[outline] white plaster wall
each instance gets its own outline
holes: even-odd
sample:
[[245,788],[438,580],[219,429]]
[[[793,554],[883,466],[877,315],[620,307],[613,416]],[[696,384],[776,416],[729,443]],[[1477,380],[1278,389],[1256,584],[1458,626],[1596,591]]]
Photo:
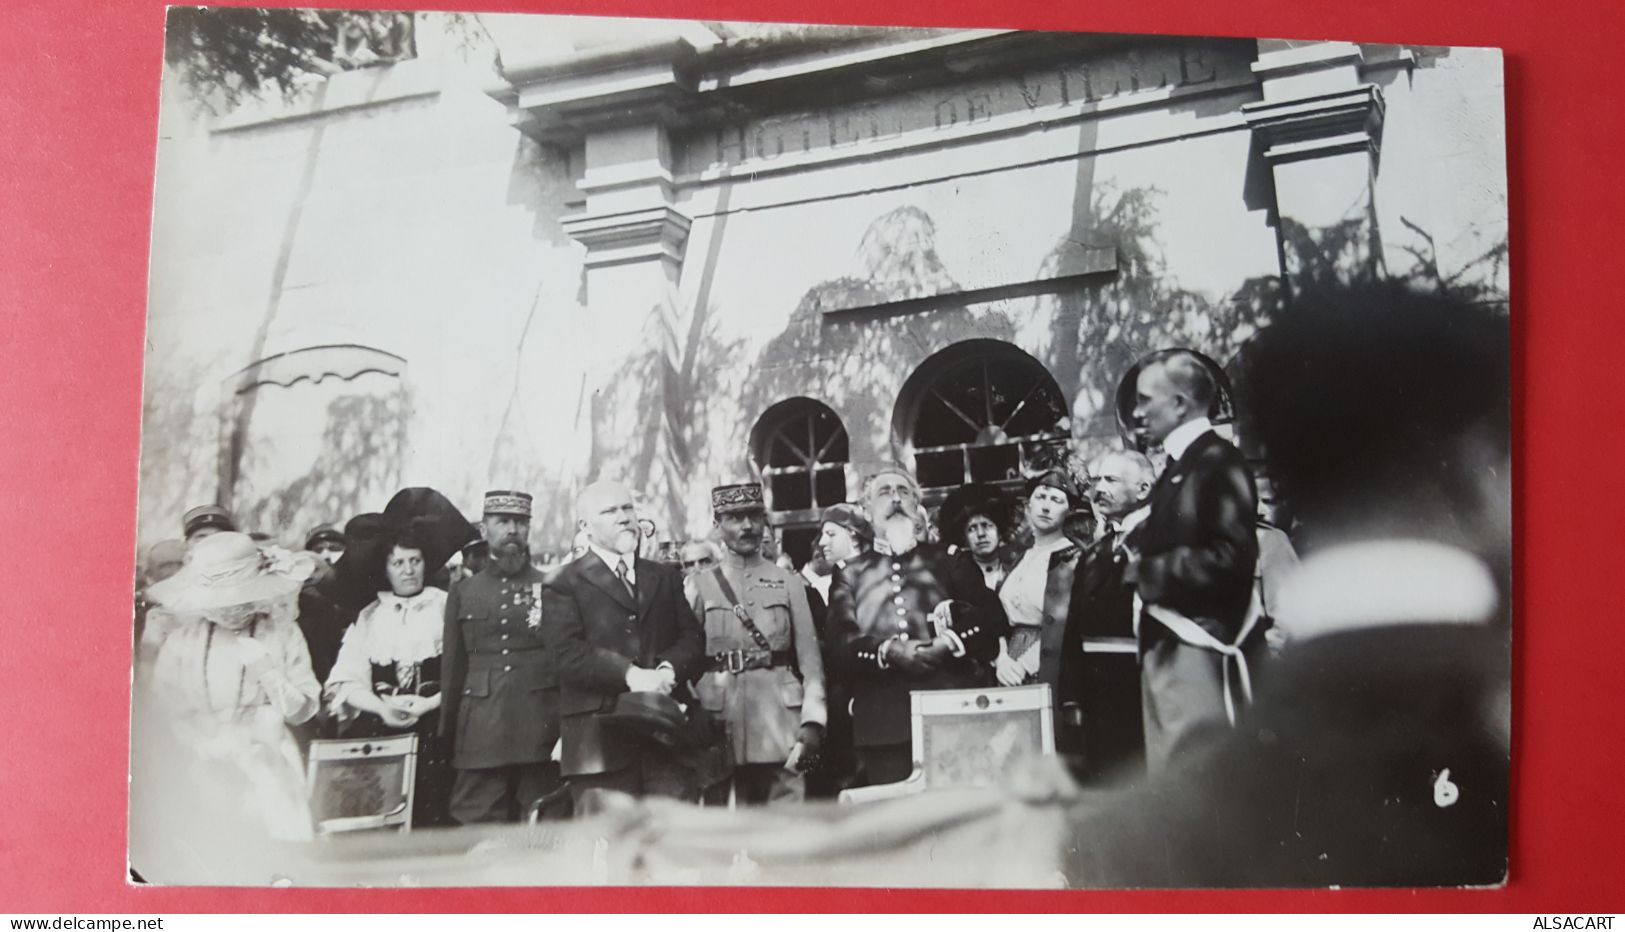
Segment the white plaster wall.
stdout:
[[[899,148],[888,138],[871,157],[818,159],[683,176],[677,207],[694,218],[680,284],[682,334],[700,302],[711,314],[695,363],[707,396],[694,412],[689,482],[675,493],[691,533],[706,530],[706,493],[713,482],[747,477],[746,439],[759,414],[775,401],[802,394],[828,402],[849,426],[854,461],[890,458],[892,408],[903,380],[932,353],[955,341],[988,335],[1017,344],[1049,368],[1073,403],[1073,435],[1087,443],[1110,441],[1109,385],[1135,354],[1173,337],[1221,355],[1248,332],[1224,314],[1230,296],[1250,281],[1278,272],[1267,179],[1261,183],[1237,109],[1257,91],[1240,85],[1191,99],[1104,107],[1097,116]],[[522,138],[501,105],[450,72],[414,79],[438,92],[221,132],[185,118],[171,87],[165,102],[154,224],[140,531],[142,544],[176,534],[179,512],[214,495],[223,379],[258,357],[320,343],[358,342],[404,356],[412,404],[400,482],[441,487],[472,515],[484,487],[513,485],[539,493],[538,544],[554,547],[568,534],[568,494],[596,467],[620,473],[627,463],[592,464],[591,398],[582,397],[591,314],[583,288],[583,250],[559,229],[575,184],[564,154]],[[1390,269],[1402,268],[1404,217],[1434,235],[1442,273],[1453,275],[1505,234],[1505,177],[1499,56],[1459,48],[1410,72],[1383,72],[1388,111],[1376,197]],[[1120,247],[1125,267],[1118,274],[1060,294],[990,300],[959,309],[859,321],[793,313],[810,290],[898,266],[979,289],[1045,277],[1060,243]],[[859,249],[876,219],[910,208],[906,247],[918,247],[927,215],[936,264]],[[597,429],[621,431],[644,412],[610,410]],[[1124,197],[1136,198],[1144,228],[1122,228]],[[643,333],[623,334],[628,358],[647,351]],[[350,94],[388,96],[386,81]],[[383,501],[356,501],[354,511],[377,509]]]
[[1416,49],[1419,68],[1386,72],[1379,80],[1387,104],[1376,195],[1386,263],[1391,274],[1417,273],[1430,278],[1433,268],[1452,287],[1474,290],[1486,300],[1507,301],[1510,286],[1509,271],[1503,255],[1499,263],[1485,254],[1508,242],[1504,74],[1502,56],[1497,48]]
[[[572,188],[560,154],[542,150],[511,127],[506,111],[472,82],[438,75],[438,93],[213,133],[205,121],[170,121],[160,146],[149,313],[149,410],[144,441],[141,536],[144,543],[174,534],[181,509],[214,497],[222,379],[258,358],[323,343],[360,343],[405,357],[412,408],[401,462],[390,465],[406,484],[434,484],[472,512],[487,485],[542,482],[550,466],[547,453],[570,419],[549,401],[576,390],[559,335],[580,312],[580,247],[558,230],[558,216]],[[308,433],[309,425],[257,422],[255,436]],[[306,528],[265,528],[296,544]],[[185,103],[175,93],[165,98],[165,113],[180,112]],[[294,417],[272,405],[263,416],[273,422]],[[383,506],[371,500],[354,502],[352,513]],[[367,71],[334,79],[374,79]]]

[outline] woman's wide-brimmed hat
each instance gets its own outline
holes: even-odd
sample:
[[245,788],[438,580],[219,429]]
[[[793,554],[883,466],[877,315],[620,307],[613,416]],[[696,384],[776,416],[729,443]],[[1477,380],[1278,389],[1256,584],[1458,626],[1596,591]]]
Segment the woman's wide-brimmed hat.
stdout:
[[[364,605],[380,592],[390,590],[383,566],[390,551],[389,542],[397,532],[410,529],[422,549],[425,577],[432,576],[468,543],[478,540],[479,532],[443,494],[429,487],[411,487],[394,494],[381,514],[360,516],[345,527],[348,547],[336,566],[339,587],[345,591],[342,598]],[[363,518],[368,520],[353,528]]]
[[246,604],[296,597],[304,581],[314,571],[313,556],[272,549],[262,550],[246,533],[220,532],[192,543],[186,564],[174,575],[148,589],[148,596],[165,609],[178,613],[208,612]]
[[995,486],[980,482],[963,485],[949,492],[943,501],[939,511],[939,528],[944,542],[963,548],[965,528],[972,517],[979,514],[989,518],[998,527],[1002,542],[1007,543],[1014,524],[1015,504],[1013,497]]

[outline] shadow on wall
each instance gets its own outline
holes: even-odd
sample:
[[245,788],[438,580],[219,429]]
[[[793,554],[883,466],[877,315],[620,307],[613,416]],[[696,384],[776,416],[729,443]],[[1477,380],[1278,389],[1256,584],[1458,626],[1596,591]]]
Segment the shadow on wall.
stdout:
[[137,531],[139,544],[143,549],[160,539],[180,537],[182,516],[189,507],[215,501],[219,485],[219,447],[218,420],[212,416],[199,416],[194,401],[197,385],[193,382],[198,368],[172,359],[160,359],[149,353],[143,388],[141,432],[141,471],[139,493],[140,518]]
[[[704,304],[685,316],[669,301],[650,310],[631,356],[609,387],[591,399],[593,429],[591,471],[582,482],[605,478],[622,478],[647,503],[642,513],[656,522],[662,535],[677,533],[688,524],[683,502],[697,449],[727,440],[703,435],[714,407],[726,403],[724,379],[742,355],[743,340],[723,338],[716,307]],[[533,527],[539,539],[567,542],[574,532],[571,505],[580,484],[568,483],[556,489],[546,512],[538,515]]]
[[1233,292],[1218,299],[1181,287],[1171,274],[1156,234],[1162,225],[1159,188],[1142,187],[1119,191],[1104,183],[1096,187],[1074,233],[1057,244],[1045,264],[1045,272],[1066,262],[1069,254],[1083,247],[1116,246],[1119,258],[1118,275],[1054,297],[1047,356],[1060,386],[1075,386],[1072,402],[1073,436],[1083,459],[1119,445],[1113,402],[1119,380],[1141,355],[1168,346],[1187,346],[1218,360],[1227,360],[1279,311],[1282,300],[1281,281],[1273,275],[1245,279]]
[[1415,287],[1467,302],[1494,306],[1504,313],[1509,311],[1510,296],[1501,285],[1508,273],[1509,251],[1507,240],[1503,237],[1447,275],[1441,268],[1436,240],[1432,234],[1402,216],[1400,222],[1410,235],[1410,240],[1397,246],[1411,261],[1405,272],[1393,277],[1409,282]]
[[[975,335],[1011,339],[1015,328],[1003,312],[969,310],[950,297],[928,313],[895,314],[884,305],[955,291],[959,287],[936,253],[934,222],[922,209],[904,206],[875,219],[856,246],[857,274],[820,283],[805,293],[780,333],[767,342],[741,378],[745,341],[722,336],[720,309],[708,303],[686,313],[672,305],[652,309],[628,364],[609,388],[592,399],[593,471],[584,481],[619,475],[642,494],[662,532],[681,535],[689,520],[684,501],[702,452],[723,451],[726,471],[751,476],[750,437],[760,413],[786,398],[805,396],[822,400],[841,412],[847,433],[870,438],[857,449],[881,448],[878,458],[887,459],[893,400],[912,368],[898,361],[923,359],[947,344]],[[555,489],[549,509],[533,525],[538,539],[566,542],[574,531],[569,507],[577,486]],[[721,433],[711,430],[713,412],[741,413],[720,419],[727,426]],[[826,318],[825,307],[869,307]]]
[[[853,446],[853,461],[860,471],[896,456],[891,446],[893,407],[903,384],[918,363],[947,346],[973,337],[1013,341],[1016,328],[1007,310],[995,305],[968,306],[954,294],[961,286],[936,252],[936,226],[928,212],[908,205],[879,216],[866,230],[855,253],[859,274],[821,282],[805,292],[783,330],[763,347],[741,394],[740,407],[747,415],[746,422],[735,425],[736,436],[727,438],[731,449],[746,450],[755,418],[778,402],[801,395],[825,402],[840,413]],[[903,314],[888,306],[905,301],[920,301]],[[858,308],[831,314],[830,308]]]
[[[297,545],[308,528],[322,522],[340,523],[360,513],[379,510],[402,483],[402,464],[407,446],[408,418],[411,407],[410,395],[405,388],[381,394],[344,394],[328,402],[316,457],[304,473],[266,488],[239,490],[234,508],[243,529],[268,532],[285,544]],[[287,466],[287,457],[274,436],[264,436],[245,446],[247,465],[245,478],[273,474]]]

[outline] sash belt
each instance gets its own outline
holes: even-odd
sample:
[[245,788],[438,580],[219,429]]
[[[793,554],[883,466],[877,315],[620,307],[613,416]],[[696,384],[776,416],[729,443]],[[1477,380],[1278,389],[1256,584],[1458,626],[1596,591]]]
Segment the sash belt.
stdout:
[[1234,644],[1228,644],[1219,640],[1190,618],[1165,606],[1150,603],[1144,606],[1145,613],[1165,627],[1185,644],[1220,654],[1222,659],[1223,697],[1228,720],[1233,728],[1237,717],[1237,703],[1232,691],[1230,670],[1234,667],[1241,690],[1241,703],[1246,706],[1252,702],[1252,691],[1248,662],[1239,645],[1245,643],[1262,614],[1256,588],[1253,598]]

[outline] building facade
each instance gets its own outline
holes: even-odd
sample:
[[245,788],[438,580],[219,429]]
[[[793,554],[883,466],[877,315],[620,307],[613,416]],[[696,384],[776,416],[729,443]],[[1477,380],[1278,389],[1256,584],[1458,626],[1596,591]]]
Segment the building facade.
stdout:
[[166,92],[155,214],[141,486],[141,540],[172,536],[187,505],[219,499],[249,526],[297,545],[308,526],[378,509],[398,486],[432,484],[475,512],[482,488],[513,486],[537,492],[536,549],[568,546],[573,491],[594,478],[622,478],[639,491],[663,538],[708,531],[707,489],[719,482],[763,478],[789,550],[803,552],[818,507],[857,496],[863,474],[883,462],[912,466],[931,496],[968,480],[1009,481],[1068,447],[1084,455],[1121,442],[1115,401],[1124,372],[1145,351],[1187,345],[1230,369],[1256,329],[1317,281],[1398,277],[1504,304],[1507,291],[1502,65],[1495,51],[1167,37],[480,17],[499,70],[435,51],[419,16],[418,58],[333,75],[301,101],[196,118],[177,85]]

